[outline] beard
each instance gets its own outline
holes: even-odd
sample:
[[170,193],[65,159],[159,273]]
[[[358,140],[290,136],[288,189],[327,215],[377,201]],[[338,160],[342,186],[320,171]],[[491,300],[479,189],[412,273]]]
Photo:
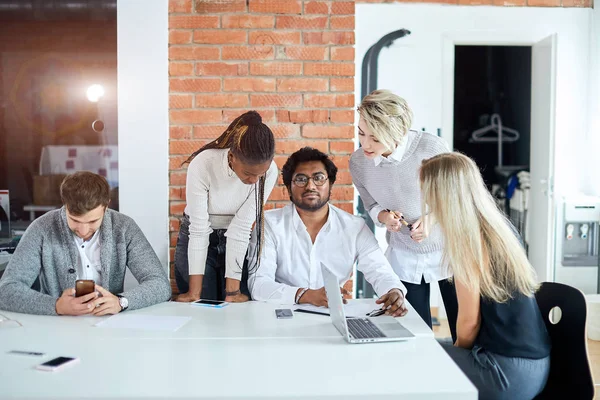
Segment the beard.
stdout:
[[[325,198],[321,198],[319,192],[310,192],[304,193],[300,198],[296,198],[292,196],[290,198],[291,202],[297,207],[303,210],[308,211],[316,211],[320,209],[325,206],[329,201],[331,192],[330,190]],[[304,201],[304,195],[308,194],[313,193],[319,196],[316,200],[308,201]]]

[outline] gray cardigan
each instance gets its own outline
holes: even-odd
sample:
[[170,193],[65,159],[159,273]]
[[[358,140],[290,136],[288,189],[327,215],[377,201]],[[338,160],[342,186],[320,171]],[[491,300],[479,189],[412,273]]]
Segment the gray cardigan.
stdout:
[[[55,303],[65,289],[75,287],[78,253],[72,234],[67,224],[66,213],[64,207],[58,210],[51,211],[34,221],[27,229],[9,262],[0,283],[0,309],[9,311],[35,314],[56,315]],[[157,256],[144,235],[132,218],[108,208],[99,231],[101,243],[101,271],[103,278],[103,286],[113,294],[121,294],[128,299],[130,310],[146,307],[169,299],[171,294],[170,284],[166,273]],[[140,285],[126,292],[122,291],[127,266]],[[40,280],[40,292],[31,288],[38,276]]]

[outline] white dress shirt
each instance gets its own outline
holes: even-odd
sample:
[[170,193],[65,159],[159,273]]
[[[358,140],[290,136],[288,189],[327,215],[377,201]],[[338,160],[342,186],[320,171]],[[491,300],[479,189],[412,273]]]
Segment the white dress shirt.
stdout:
[[[314,244],[294,205],[290,204],[283,208],[265,212],[265,228],[260,267],[249,278],[249,286],[253,299],[281,304],[294,304],[296,292],[300,288],[319,289],[324,286],[321,268],[321,262],[333,271],[338,278],[341,286],[352,276],[354,262],[357,262],[357,269],[363,273],[366,279],[380,296],[395,288],[406,290],[386,259],[373,234],[369,229],[362,218],[350,214],[330,204],[328,219],[317,235]],[[252,246],[256,244],[256,232],[253,232]]]
[[78,250],[78,255],[79,261],[77,267],[77,279],[94,280],[95,284],[102,286],[102,281],[100,255],[101,242],[100,239],[100,234],[97,230],[89,240],[85,241],[77,235],[73,234],[74,240]]
[[388,246],[385,254],[391,265],[394,271],[402,281],[415,284],[420,284],[423,277],[425,283],[436,282],[440,280],[446,279],[452,276],[447,263],[443,261],[443,250],[440,250],[427,253],[416,253]]

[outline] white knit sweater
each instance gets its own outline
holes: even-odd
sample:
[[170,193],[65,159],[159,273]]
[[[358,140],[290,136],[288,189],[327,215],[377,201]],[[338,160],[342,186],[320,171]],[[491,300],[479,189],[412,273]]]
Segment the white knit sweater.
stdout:
[[[450,151],[447,145],[443,139],[425,132],[409,131],[409,145],[400,161],[387,158],[376,166],[374,161],[365,157],[363,150],[359,148],[352,155],[350,161],[350,169],[353,181],[358,190],[366,210],[370,212],[375,207],[399,211],[403,214],[408,223],[413,223],[421,217],[421,199],[419,177],[419,171],[422,161],[438,154]],[[434,226],[428,237],[419,244],[411,239],[409,230],[404,227],[399,232],[387,233],[388,244],[394,248],[417,253],[427,253],[442,249],[442,237],[438,226]]]
[[[228,149],[210,149],[202,152],[195,157],[190,164],[187,172],[186,195],[187,204],[184,212],[190,217],[188,257],[190,275],[204,274],[209,244],[209,236],[214,229],[227,229],[226,264],[226,277],[241,280],[242,268],[250,237],[252,225],[255,221],[256,211],[255,191],[258,185],[248,185],[243,183],[229,166],[227,157]],[[278,173],[276,165],[273,161],[266,175],[264,199],[266,202],[276,182]]]

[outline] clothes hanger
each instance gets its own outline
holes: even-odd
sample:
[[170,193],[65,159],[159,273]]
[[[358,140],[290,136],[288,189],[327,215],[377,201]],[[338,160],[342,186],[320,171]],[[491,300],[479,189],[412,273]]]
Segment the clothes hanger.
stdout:
[[[473,132],[468,142],[494,142],[498,143],[498,160],[497,167],[503,167],[503,157],[502,142],[514,142],[519,140],[520,136],[519,132],[511,128],[503,127],[501,118],[499,114],[492,114],[491,119],[491,124],[485,127],[479,129]],[[498,136],[484,136],[489,132],[496,132]]]
[[[520,139],[520,135],[517,130],[503,126],[501,118],[499,114],[493,114],[490,119],[492,124],[473,131],[469,142],[498,142],[500,139],[503,142],[514,142]],[[486,136],[489,132],[493,132],[497,133],[497,136]]]

